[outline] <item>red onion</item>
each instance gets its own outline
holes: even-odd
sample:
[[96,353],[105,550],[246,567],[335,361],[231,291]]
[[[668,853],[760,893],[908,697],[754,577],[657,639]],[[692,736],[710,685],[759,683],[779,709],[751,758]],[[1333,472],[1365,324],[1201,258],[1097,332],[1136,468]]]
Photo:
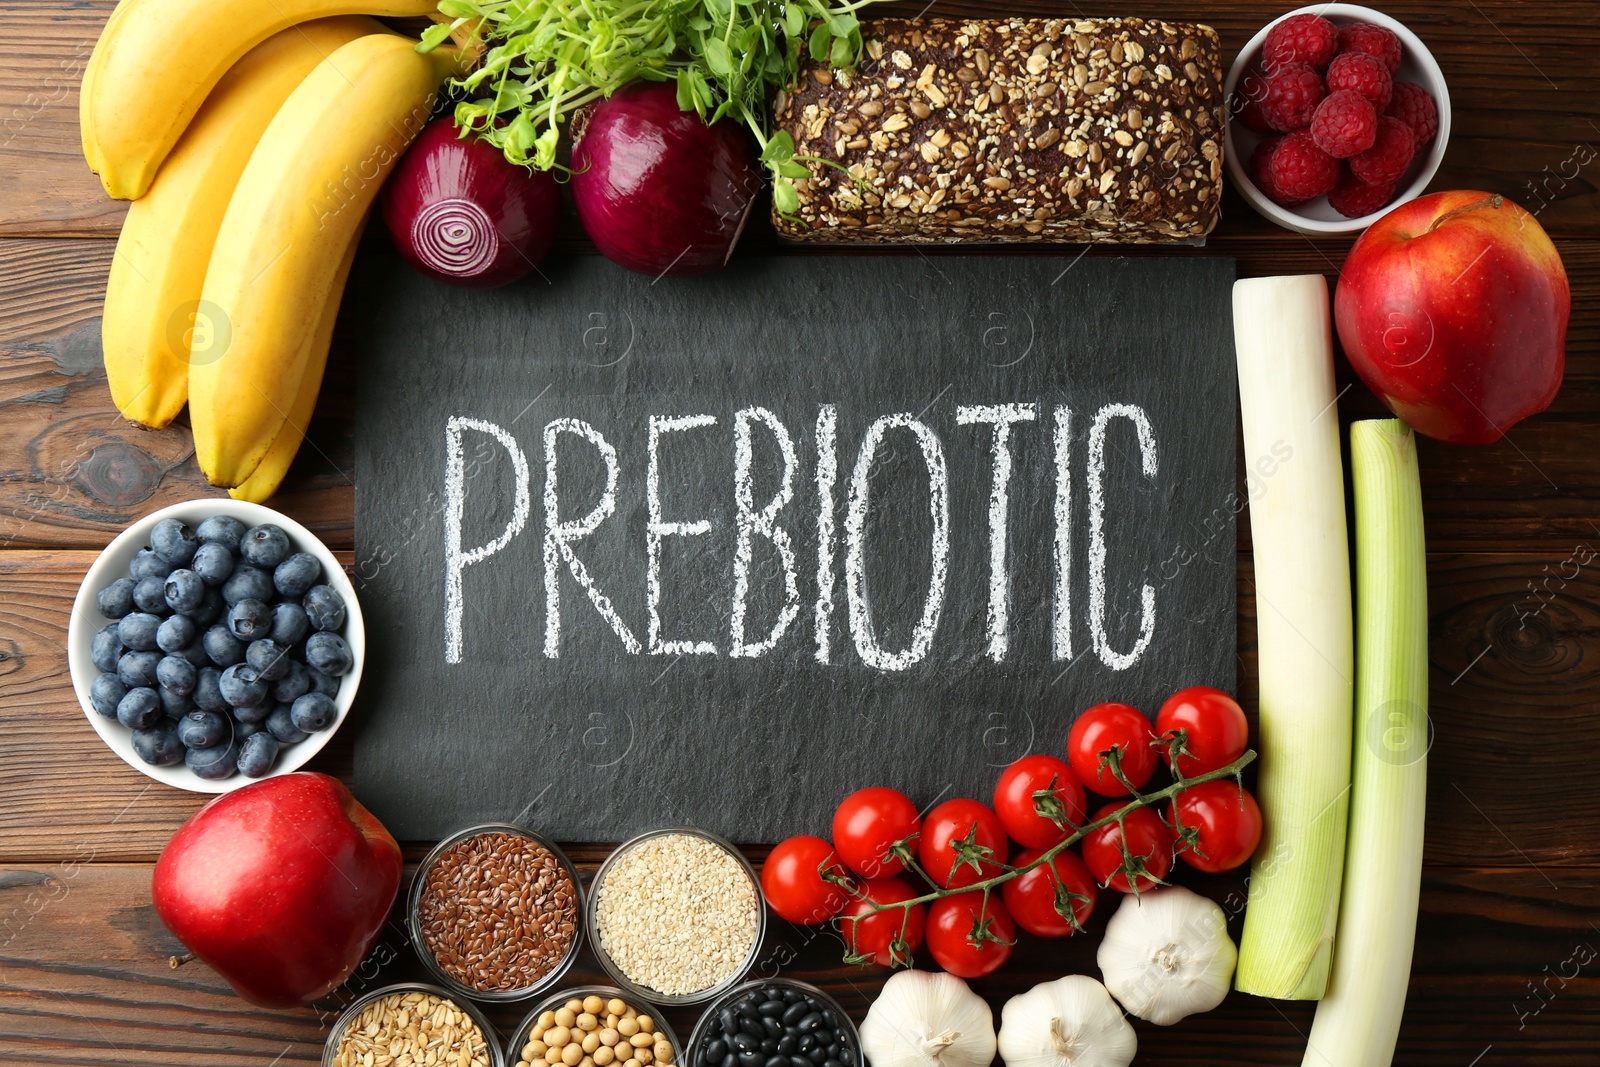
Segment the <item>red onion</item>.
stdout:
[[506,160],[500,150],[476,138],[463,139],[449,116],[431,122],[396,166],[383,194],[383,216],[397,248],[414,267],[438,280],[458,286],[484,288],[509,283],[531,272],[545,256],[554,241],[560,214],[560,199],[556,182],[549,172],[529,171]]
[[751,209],[760,181],[751,139],[731,118],[709,126],[693,111],[680,110],[672,83],[635,82],[594,106],[572,152],[572,194],[581,223],[599,250],[614,262],[643,273],[681,275],[703,273],[723,267],[729,259]]

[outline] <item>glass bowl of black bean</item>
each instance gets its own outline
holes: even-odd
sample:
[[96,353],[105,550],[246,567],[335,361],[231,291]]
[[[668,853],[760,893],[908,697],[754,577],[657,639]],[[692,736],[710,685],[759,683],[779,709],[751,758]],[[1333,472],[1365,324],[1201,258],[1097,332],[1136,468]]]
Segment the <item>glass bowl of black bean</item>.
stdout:
[[848,1014],[829,994],[810,984],[787,978],[769,978],[748,981],[731,989],[710,1006],[691,1033],[687,1054],[689,1067],[762,1067],[783,1056],[792,1067],[862,1067],[859,1032]]

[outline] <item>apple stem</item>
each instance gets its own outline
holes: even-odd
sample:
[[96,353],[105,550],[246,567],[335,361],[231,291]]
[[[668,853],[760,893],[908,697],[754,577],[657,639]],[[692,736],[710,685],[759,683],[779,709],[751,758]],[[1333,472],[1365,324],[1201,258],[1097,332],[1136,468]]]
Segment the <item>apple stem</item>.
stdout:
[[1479,210],[1485,207],[1497,209],[1503,205],[1504,199],[1501,194],[1492,194],[1477,200],[1457,207],[1436,218],[1429,227],[1427,232],[1432,232],[1445,222],[1456,216],[1471,211]]
[[184,964],[191,961],[196,957],[191,953],[187,953],[181,956],[173,956],[169,957],[168,962],[169,967],[175,970]]

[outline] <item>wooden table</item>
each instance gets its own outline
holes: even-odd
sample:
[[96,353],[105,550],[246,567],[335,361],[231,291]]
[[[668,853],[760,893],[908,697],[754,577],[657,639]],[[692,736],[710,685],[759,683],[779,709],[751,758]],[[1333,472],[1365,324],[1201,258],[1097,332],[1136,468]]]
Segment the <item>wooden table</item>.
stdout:
[[[1574,0],[1395,0],[1388,9],[1430,44],[1451,85],[1456,127],[1435,187],[1498,190],[1536,212],[1563,254],[1574,294],[1566,383],[1551,408],[1493,446],[1465,450],[1421,442],[1431,581],[1432,747],[1426,856],[1415,960],[1397,1063],[1449,1066],[1592,1064],[1600,1059],[1600,843],[1595,810],[1595,756],[1600,717],[1600,291],[1600,103],[1595,84],[1600,28],[1594,5]],[[331,1012],[254,1010],[198,962],[171,970],[167,959],[181,950],[150,907],[150,868],[169,836],[204,798],[155,785],[115,759],[84,722],[68,680],[64,643],[69,604],[94,553],[136,515],[210,491],[197,471],[186,429],[144,433],[119,419],[99,364],[98,316],[123,205],[106,199],[78,153],[77,82],[112,0],[0,0],[0,1063],[261,1065],[317,1062]],[[1141,1063],[1299,1064],[1313,1006],[1232,995],[1220,1009],[1165,1031],[1140,1023]],[[351,382],[338,342],[309,444],[275,503],[348,555],[353,545]],[[1204,252],[1237,257],[1241,275],[1337,271],[1350,241],[1309,239],[1272,228],[1229,192],[1223,222]],[[840,967],[835,940],[778,924],[768,939],[762,967],[813,979],[836,993],[860,1018],[883,975]],[[1094,972],[1095,931],[1063,943],[1026,942],[1003,974],[978,986],[994,1002],[1062,972]],[[1221,31],[1229,56],[1285,3],[1111,2],[1080,11],[1204,19]],[[1240,691],[1254,700],[1254,626],[1248,523],[1241,522],[1238,560]],[[370,966],[330,1005],[418,968],[396,924]],[[1378,414],[1377,404],[1358,383],[1339,401],[1342,419]],[[980,0],[934,0],[934,14],[994,14]],[[335,743],[313,766],[348,776],[350,750]],[[1080,7],[1010,0],[1005,10],[1043,14]],[[1201,888],[1224,900],[1243,885],[1240,878],[1213,878]],[[585,251],[574,225],[561,254]],[[603,846],[574,850],[592,868]],[[495,1018],[507,1032],[517,1013],[500,1010]],[[669,1015],[685,1037],[691,1015]]]

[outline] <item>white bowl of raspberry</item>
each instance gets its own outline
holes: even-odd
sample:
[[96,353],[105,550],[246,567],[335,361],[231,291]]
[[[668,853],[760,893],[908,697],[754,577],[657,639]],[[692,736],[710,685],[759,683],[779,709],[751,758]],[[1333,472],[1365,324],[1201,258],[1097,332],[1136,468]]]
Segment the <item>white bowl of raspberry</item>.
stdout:
[[1227,77],[1226,167],[1235,186],[1257,212],[1286,229],[1312,236],[1360,232],[1393,207],[1420,196],[1441,166],[1452,122],[1448,90],[1439,66],[1422,41],[1403,24],[1377,10],[1355,4],[1329,3],[1298,8],[1265,25],[1242,49]]

